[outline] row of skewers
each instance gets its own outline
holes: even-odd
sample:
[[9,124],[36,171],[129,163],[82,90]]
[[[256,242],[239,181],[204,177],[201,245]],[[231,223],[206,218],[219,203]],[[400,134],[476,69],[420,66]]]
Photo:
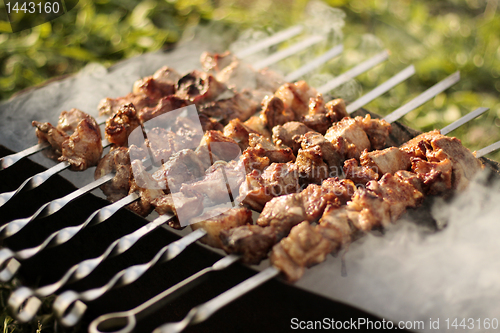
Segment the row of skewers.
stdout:
[[[205,53],[202,57],[203,71],[194,71],[182,77],[169,67],[162,68],[153,75],[136,82],[132,93],[124,97],[105,100],[99,104],[100,115],[111,117],[106,121],[105,137],[114,147],[101,160],[102,145],[98,122],[77,109],[61,114],[58,126],[34,122],[39,140],[48,142],[52,148],[49,153],[68,163],[72,170],[82,170],[97,163],[95,175],[101,182],[93,184],[93,188],[99,186],[114,204],[94,214],[82,225],[72,231],[72,236],[90,223],[102,222],[109,213],[126,205],[137,213],[146,216],[154,209],[162,216],[136,232],[111,244],[106,252],[118,254],[129,248],[149,230],[167,222],[175,229],[189,223],[196,232],[164,248],[150,263],[121,272],[112,279],[103,292],[117,283],[131,283],[163,257],[168,260],[198,239],[212,246],[222,248],[229,254],[219,269],[239,260],[254,265],[269,255],[274,266],[273,276],[280,270],[290,282],[299,279],[306,267],[323,261],[326,255],[345,247],[361,234],[396,221],[406,209],[418,206],[425,195],[435,195],[462,188],[482,166],[474,156],[455,139],[433,132],[420,136],[401,147],[385,148],[392,130],[389,122],[368,116],[352,118],[348,115],[363,105],[355,102],[348,106],[339,98],[325,103],[321,94],[305,82],[285,83],[274,72],[254,70],[229,53],[221,55]],[[23,287],[13,294],[11,305],[27,321],[36,307],[20,308],[24,302],[38,302],[33,296],[46,296],[56,292],[67,280],[86,277],[101,261],[89,260],[73,268],[57,283],[34,291]],[[77,319],[81,316],[82,306],[73,307],[72,317],[66,314],[71,305],[94,299],[103,293],[89,292],[85,293],[63,293],[53,307],[64,317]],[[168,124],[168,129],[160,127],[148,128],[148,122],[172,111],[193,104],[198,107],[198,113]],[[38,247],[14,253],[4,248],[0,255],[2,260],[29,258],[48,245],[61,243],[58,231]],[[12,222],[1,228],[3,237],[11,236],[35,218]],[[458,74],[433,89],[434,95],[417,97],[422,103],[458,80]],[[147,133],[147,139],[130,145],[130,135],[137,129]],[[415,72],[410,68],[400,73],[396,83]],[[262,212],[256,224],[252,224],[251,210]],[[401,115],[412,109],[405,106],[393,113]],[[228,190],[234,208],[227,206]],[[146,169],[156,165],[158,169],[152,174]],[[487,109],[475,111],[475,117]],[[260,114],[256,115],[261,100]]]

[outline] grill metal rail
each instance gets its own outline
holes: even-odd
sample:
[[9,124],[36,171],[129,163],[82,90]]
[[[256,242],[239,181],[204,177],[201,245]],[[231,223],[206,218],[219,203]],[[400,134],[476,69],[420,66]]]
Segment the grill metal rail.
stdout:
[[[82,279],[91,273],[109,257],[119,255],[130,249],[140,239],[153,230],[166,223],[173,216],[163,215],[130,234],[117,239],[107,248],[101,256],[78,263],[69,269],[59,281],[34,289],[22,286],[13,292],[8,302],[17,319],[22,322],[32,320],[41,305],[40,298],[54,294],[68,283]],[[133,283],[148,270],[158,264],[172,259],[180,254],[187,247],[198,240],[206,234],[205,230],[199,229],[176,241],[165,246],[146,264],[133,265],[117,273],[103,286],[81,292],[67,290],[57,297],[53,305],[53,309],[64,325],[72,326],[78,323],[86,309],[85,303],[97,299],[113,288]],[[47,248],[64,244],[85,228],[103,223],[123,207],[139,199],[138,193],[133,193],[121,200],[95,211],[82,223],[76,226],[66,227],[54,232],[37,246],[14,251],[5,247],[0,250],[0,264],[3,268],[0,272],[0,280],[5,281],[11,280],[21,266],[21,262],[30,258]],[[91,323],[89,328],[91,332],[97,332],[119,324],[124,327],[122,332],[132,332],[136,322],[136,318],[149,313],[160,300],[175,298],[178,292],[202,276],[214,271],[223,270],[239,260],[240,256],[228,255],[221,260],[173,286],[146,302],[128,311],[101,316]],[[160,326],[155,332],[180,332],[188,325],[204,321],[219,309],[245,293],[278,275],[280,271],[271,267],[225,292],[208,302],[192,309],[183,321]],[[38,209],[32,216],[10,222],[0,227],[0,237],[8,238],[22,231],[25,226],[37,219],[57,212],[70,202],[110,180],[115,174],[110,174],[62,198],[49,202]],[[413,110],[459,81],[460,73],[456,72],[430,88],[384,118],[391,123]],[[414,66],[409,66],[387,81],[347,106],[348,113],[352,113],[413,75],[415,71]],[[385,51],[378,54],[335,78],[317,89],[324,94],[388,59],[389,52]],[[69,167],[66,163],[61,163],[50,169],[28,179],[15,191],[0,194],[0,207],[21,192],[32,189],[42,184],[53,175]],[[322,41],[324,37],[314,36],[305,39],[253,65],[256,68],[266,67]],[[246,49],[236,53],[237,57],[245,57],[277,44],[301,33],[304,28],[296,26],[268,38]],[[286,76],[287,81],[296,79],[317,68],[329,60],[341,54],[344,46],[338,45],[312,61]],[[0,159],[0,170],[10,167],[23,158],[47,148],[45,144],[39,144],[23,151]],[[444,134],[448,133],[487,111],[487,108],[478,108],[440,131]],[[498,142],[479,151],[477,157],[482,156],[500,147]]]

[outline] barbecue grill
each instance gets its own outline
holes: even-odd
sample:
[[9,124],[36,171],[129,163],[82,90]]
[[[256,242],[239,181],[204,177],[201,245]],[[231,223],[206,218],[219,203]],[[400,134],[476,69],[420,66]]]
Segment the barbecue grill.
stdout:
[[[101,68],[88,69],[76,77],[57,82],[43,88],[26,93],[3,105],[2,117],[9,118],[14,110],[26,110],[28,117],[51,121],[56,118],[59,110],[77,106],[84,110],[95,110],[95,106],[102,97],[124,95],[130,88],[130,82],[152,72],[166,63],[184,73],[193,67],[205,45],[192,42],[165,54],[152,54],[129,60],[106,71]],[[214,316],[207,323],[194,327],[194,331],[240,331],[262,329],[277,331],[287,329],[291,318],[309,315],[308,320],[332,317],[349,319],[355,317],[377,318],[362,311],[276,281],[272,281],[240,299]],[[69,242],[42,251],[32,258],[22,261],[21,267],[11,267],[13,272],[18,269],[17,275],[21,284],[32,289],[54,283],[72,266],[86,259],[98,256],[115,240],[132,232],[144,225],[145,221],[124,209],[118,211],[104,223],[84,229]],[[100,315],[112,312],[129,310],[204,268],[212,266],[221,256],[199,245],[189,246],[178,258],[162,265],[156,265],[134,283],[120,282],[124,287],[113,289],[101,296],[86,302],[87,308],[82,322],[84,327]],[[192,307],[205,302],[254,274],[252,270],[241,265],[233,265],[220,272],[216,272],[204,283],[191,290],[182,290],[183,296],[168,303],[157,303],[158,312],[137,323],[137,332],[150,331],[166,322],[181,320]],[[81,223],[91,214],[109,203],[90,194],[70,203],[58,213],[22,226],[23,231],[2,229],[9,237],[4,240],[3,246],[15,252],[39,244],[41,239],[66,226]],[[108,258],[89,277],[68,285],[63,284],[58,293],[66,290],[83,291],[103,286],[117,273],[133,265],[146,263],[168,244],[178,240],[178,236],[163,228],[157,228],[120,255]],[[55,176],[47,180],[47,184],[13,197],[2,209],[2,224],[30,215],[45,203],[69,193],[74,189],[64,178],[68,178],[80,188],[88,184],[92,171],[76,174],[63,170],[61,177]],[[12,124],[3,120],[1,143],[19,151],[35,141],[33,131],[25,121]],[[43,168],[23,159],[15,166],[3,171],[1,193],[13,190],[27,178]],[[410,66],[388,84],[376,89],[374,93],[351,104],[351,110],[363,116],[367,111],[357,109],[413,73]],[[458,79],[456,74],[444,84],[397,111],[402,115],[449,86]],[[416,135],[416,131],[394,122],[393,144],[398,145]],[[264,67],[287,56],[285,51],[258,63],[256,67]],[[288,55],[292,54],[302,47],[308,47],[321,39],[314,37],[305,39],[303,43],[291,50]],[[330,50],[329,55],[306,68],[311,70],[320,63],[338,54],[342,49],[338,47]],[[35,154],[33,159],[48,167],[55,163]],[[365,65],[367,69],[388,56],[386,52]],[[70,315],[66,317],[66,323],[78,320]],[[299,77],[299,72],[289,74],[290,80]],[[350,71],[344,77],[353,77],[356,72]],[[19,137],[31,139],[19,143]],[[498,169],[493,161],[486,162]],[[3,156],[12,153],[4,149]],[[292,310],[289,304],[298,304]],[[276,314],[275,308],[284,309]],[[49,111],[39,113],[42,108]],[[339,274],[331,279],[341,278]]]

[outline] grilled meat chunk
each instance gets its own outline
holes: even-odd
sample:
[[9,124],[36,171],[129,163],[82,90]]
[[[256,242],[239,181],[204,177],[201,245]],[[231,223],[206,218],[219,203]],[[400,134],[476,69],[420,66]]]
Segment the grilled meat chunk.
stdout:
[[204,114],[199,114],[199,118],[202,128],[203,132],[205,132],[209,130],[222,131],[220,132],[224,131],[224,126],[215,119],[216,118],[209,117]]
[[351,226],[347,213],[348,207],[344,205],[340,207],[333,205],[329,205],[325,208],[324,212],[319,221],[318,231],[326,238],[342,246],[346,246],[350,244],[356,231]]
[[379,180],[379,175],[377,172],[366,166],[359,166],[358,162],[355,158],[345,161],[344,164],[343,170],[346,178],[351,180],[357,185],[364,185],[368,182],[372,180]]
[[190,101],[195,104],[198,105],[215,100],[219,95],[227,89],[225,85],[217,80],[213,75],[202,71],[195,70],[187,74],[178,80],[177,85],[177,90],[176,95],[182,99]]
[[[371,230],[375,228],[379,228],[387,225],[391,222],[390,215],[390,206],[382,197],[382,196],[371,189],[372,186],[368,185],[366,189],[362,188],[358,188],[354,194],[351,201],[347,203],[347,214],[349,219],[356,228],[364,232]],[[377,183],[373,181],[369,183]]]
[[254,131],[255,132],[261,135],[269,140],[271,140],[271,132],[267,129],[266,125],[262,119],[258,116],[253,116],[244,122],[244,125],[248,127]]
[[258,105],[248,94],[244,92],[234,93],[232,97],[213,101],[203,105],[199,108],[199,112],[205,114],[206,116],[215,118],[225,126],[230,120],[238,118],[242,121],[244,121],[248,119],[257,111]]
[[305,81],[299,81],[294,83],[286,83],[277,89],[274,96],[282,100],[285,108],[287,112],[291,111],[295,115],[295,119],[300,119],[304,116],[308,114],[309,108],[309,102],[311,98],[315,98],[318,94],[316,90],[308,85]]
[[207,232],[207,235],[203,237],[200,241],[208,245],[218,248],[222,248],[223,244],[220,238],[221,232],[229,230],[233,228],[252,223],[252,213],[249,209],[243,208],[235,208],[227,210],[227,208],[220,209],[212,209],[198,217],[194,218],[190,221],[191,227],[194,231],[202,227]]
[[270,258],[273,265],[283,271],[290,282],[298,280],[303,275],[304,267],[310,267],[325,260],[327,254],[338,248],[338,244],[333,242],[322,236],[317,227],[313,227],[307,222],[303,222],[292,228],[289,236],[283,239],[277,244],[273,248]]
[[361,166],[369,168],[376,172],[381,176],[388,173],[393,174],[397,171],[402,170],[408,170],[411,165],[410,155],[407,153],[395,147],[391,147],[383,150],[376,150],[369,152],[365,150],[360,157]]
[[262,109],[260,117],[263,122],[269,130],[278,125],[282,125],[288,122],[292,121],[296,119],[295,115],[291,109],[285,107],[283,101],[279,98],[275,96],[266,96],[262,101]]
[[135,160],[131,162],[132,171],[134,176],[131,178],[130,185],[129,194],[139,190],[140,200],[128,205],[129,209],[142,216],[147,216],[154,208],[152,204],[153,201],[158,198],[164,196],[163,192],[160,185],[156,181],[146,170],[144,166],[140,160]]
[[[437,130],[421,134],[403,145],[399,148],[408,153],[413,157],[418,159],[413,162],[412,170],[420,175],[425,184],[441,179],[441,186],[435,186],[431,191],[433,194],[440,193],[441,188],[463,190],[478,170],[482,168],[480,161],[466,148],[462,145],[460,139],[447,137],[442,135]],[[448,183],[448,177],[446,173],[448,163],[447,159],[451,165],[452,170],[451,179],[451,184]]]
[[308,132],[302,136],[300,141],[302,146],[297,155],[297,159],[296,163],[299,169],[302,182],[320,184],[325,179],[332,177],[338,176],[342,174],[342,157],[335,146],[331,142],[327,141],[325,137],[316,132]]
[[260,156],[264,156],[269,158],[270,163],[281,163],[292,162],[295,160],[295,156],[290,148],[279,148],[274,145],[268,140],[264,137],[254,133],[249,133],[249,148],[246,150],[252,150]]
[[73,134],[66,140],[62,144],[62,156],[58,159],[61,161],[67,161],[70,165],[70,169],[74,171],[83,171],[89,167],[97,165],[103,150],[101,139],[102,139],[100,129],[95,119],[89,116],[79,122]]
[[130,103],[123,106],[110,118],[106,121],[105,134],[106,139],[110,142],[118,146],[128,146],[128,137],[133,130],[139,126],[140,126],[140,122],[133,104]]
[[154,198],[151,203],[157,213],[161,215],[170,213],[175,214],[176,218],[174,223],[169,223],[170,226],[176,229],[182,229],[179,219],[183,219],[186,221],[201,214],[204,208],[203,203],[203,198],[199,195],[192,195],[196,193],[190,193],[190,195],[186,196],[182,193],[175,193],[175,195],[169,194],[163,194]]
[[130,187],[131,169],[131,163],[127,147],[115,147],[99,161],[94,174],[96,180],[111,172],[115,172],[115,176],[109,181],[100,187],[104,194],[106,195],[107,199],[113,202],[125,197],[129,192]]
[[[323,193],[326,195],[327,193],[335,195],[335,196],[341,205],[345,205],[349,201],[350,201],[356,190],[356,187],[352,180],[346,179],[340,179],[337,177],[332,177],[334,178],[329,178],[323,181],[321,185]],[[335,202],[329,199],[330,206]]]
[[49,142],[51,149],[49,150],[45,150],[44,153],[48,158],[55,159],[62,155],[62,146],[64,141],[68,140],[69,136],[66,132],[55,127],[49,122],[42,123],[37,121],[33,121],[31,126],[36,127],[36,134],[39,143]]
[[220,54],[216,53],[205,52],[201,54],[200,60],[203,70],[207,72],[213,73],[217,73],[226,67],[230,65],[233,61],[237,61],[237,58],[229,51]]
[[345,156],[345,159],[355,158],[359,159],[360,155],[365,149],[370,150],[371,146],[370,141],[366,133],[360,123],[354,119],[350,118],[343,118],[342,120],[332,125],[325,134],[325,138],[333,144],[341,154]]
[[140,113],[143,108],[148,107],[153,107],[157,104],[157,100],[149,98],[147,95],[141,94],[130,93],[125,96],[116,98],[106,98],[100,101],[98,108],[99,112],[99,116],[110,116],[114,114],[123,106],[127,104],[132,103],[137,111]]
[[358,122],[361,126],[367,135],[371,145],[371,149],[378,150],[385,148],[387,138],[388,138],[391,131],[391,125],[383,119],[371,119],[371,117],[368,113],[364,118],[360,117],[355,117],[356,122]]
[[74,132],[79,122],[83,119],[89,116],[84,112],[73,107],[70,111],[62,111],[59,117],[57,128],[60,130],[70,134]]
[[186,106],[192,103],[180,97],[175,95],[170,95],[160,98],[157,104],[140,108],[136,106],[136,110],[139,110],[138,115],[141,122],[144,123],[156,117],[166,113]]
[[299,182],[298,173],[295,164],[291,163],[274,163],[267,167],[262,173],[258,170],[254,170],[246,175],[245,182],[241,185],[239,194],[240,194],[239,201],[249,206],[256,211],[261,211],[265,204],[274,197],[297,192],[299,189]]
[[274,229],[271,227],[261,227],[257,225],[245,225],[227,230],[221,230],[220,237],[222,244],[222,248],[229,254],[237,254],[242,255],[242,261],[246,264],[259,264],[262,259],[266,258],[269,251],[276,242],[276,237]]
[[224,128],[223,132],[224,136],[234,139],[237,142],[243,152],[247,148],[249,144],[249,133],[258,133],[249,127],[243,124],[240,120],[236,118],[231,120]]
[[303,206],[302,199],[299,193],[294,193],[287,195],[276,197],[267,203],[257,221],[256,224],[262,227],[266,227],[270,226],[273,227],[276,233],[276,239],[279,240],[287,236],[292,227],[307,219],[307,216]]
[[325,106],[326,112],[328,116],[332,123],[338,122],[339,121],[345,117],[349,117],[349,115],[346,110],[345,100],[339,98],[331,101],[325,104]]
[[[231,138],[224,136],[221,132],[217,131],[206,131],[203,136],[199,144],[199,147],[207,147],[211,154],[214,155],[220,159],[228,162],[237,159],[241,153],[240,149],[237,142]],[[214,163],[217,160],[213,160]]]
[[301,145],[300,137],[308,132],[312,131],[312,129],[300,122],[295,121],[291,121],[281,125],[277,125],[272,128],[272,137],[274,144],[280,147],[291,147],[294,153],[296,155]]
[[158,70],[151,76],[145,77],[135,82],[133,86],[133,93],[139,95],[143,94],[147,96],[153,100],[158,100],[163,97],[175,94],[177,81],[180,79],[180,75],[174,70],[168,66],[164,66]]

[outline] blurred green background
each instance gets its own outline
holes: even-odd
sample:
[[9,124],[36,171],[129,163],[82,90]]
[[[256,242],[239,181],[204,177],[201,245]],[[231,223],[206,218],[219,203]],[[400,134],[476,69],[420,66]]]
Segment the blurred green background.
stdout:
[[[305,78],[312,84],[319,84],[385,48],[391,51],[390,61],[336,90],[334,94],[352,100],[410,64],[416,65],[418,74],[365,107],[383,116],[456,70],[461,70],[462,80],[455,86],[405,117],[404,121],[412,127],[423,131],[441,127],[480,106],[492,108],[487,114],[452,133],[472,149],[478,149],[500,139],[500,48],[498,0],[422,0],[418,1],[332,0],[324,2],[333,8],[327,11],[321,4],[300,0],[258,0],[254,1],[234,0],[144,0],[80,0],[77,6],[66,14],[48,23],[16,33],[7,33],[10,29],[5,17],[0,16],[0,100],[7,99],[15,93],[53,78],[74,73],[90,62],[96,62],[109,66],[123,59],[170,47],[197,34],[207,36],[221,48],[227,47],[238,38],[236,45],[276,32],[298,23],[305,23],[309,33],[324,32],[326,27],[331,28],[329,44],[318,47],[283,62],[276,68],[285,72],[298,66],[334,43],[343,42],[346,50],[340,59],[332,60],[324,67]],[[4,326],[4,332],[23,331],[4,314],[0,319]],[[50,329],[50,321],[45,317],[44,322],[31,329]],[[500,161],[500,152],[489,156]]]

